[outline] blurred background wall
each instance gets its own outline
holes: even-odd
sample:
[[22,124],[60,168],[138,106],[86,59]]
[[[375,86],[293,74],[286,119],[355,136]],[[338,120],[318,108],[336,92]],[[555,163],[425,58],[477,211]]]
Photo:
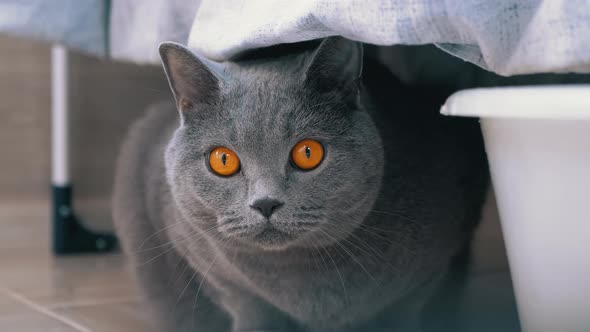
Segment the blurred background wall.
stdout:
[[[112,227],[109,208],[114,166],[120,143],[130,123],[143,113],[147,105],[159,100],[172,98],[162,69],[158,66],[142,66],[99,59],[72,52],[70,56],[70,82],[72,174],[76,200],[75,205],[76,210],[83,220],[95,228],[108,229]],[[47,200],[49,210],[51,141],[50,84],[50,45],[44,43],[4,36],[0,37],[0,201],[21,200]]]

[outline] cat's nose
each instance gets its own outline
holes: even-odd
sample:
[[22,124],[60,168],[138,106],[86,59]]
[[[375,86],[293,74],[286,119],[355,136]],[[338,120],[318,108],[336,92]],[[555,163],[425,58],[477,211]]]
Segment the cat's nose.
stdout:
[[252,208],[261,213],[264,217],[269,218],[272,214],[275,211],[285,203],[276,199],[268,197],[264,197],[266,198],[261,198],[254,201],[250,206]]

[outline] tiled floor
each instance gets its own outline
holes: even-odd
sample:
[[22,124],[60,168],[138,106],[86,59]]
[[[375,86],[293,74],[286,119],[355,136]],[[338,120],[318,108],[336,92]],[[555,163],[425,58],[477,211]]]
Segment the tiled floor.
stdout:
[[0,318],[0,331],[29,332],[91,332],[132,332],[149,330],[137,300],[137,295],[132,281],[124,266],[124,259],[121,254],[95,255],[83,255],[57,258],[51,255],[49,249],[49,205],[45,202],[4,202],[0,204]]
[[[147,320],[138,303],[138,297],[132,281],[125,269],[125,262],[121,254],[94,255],[81,255],[56,258],[49,252],[49,203],[42,201],[8,201],[0,199],[0,331],[19,332],[128,332],[149,331]],[[485,220],[476,237],[475,246],[475,262],[463,306],[462,323],[468,331],[486,332],[515,331],[516,316],[513,295],[501,236],[494,211],[487,211]]]

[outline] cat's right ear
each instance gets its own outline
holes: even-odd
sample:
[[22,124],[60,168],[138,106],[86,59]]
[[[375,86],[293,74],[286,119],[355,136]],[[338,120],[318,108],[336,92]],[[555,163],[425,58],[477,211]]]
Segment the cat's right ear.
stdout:
[[219,98],[220,88],[220,80],[197,56],[188,49],[180,44],[169,42],[165,42],[159,45],[159,51],[164,69],[176,101],[177,108],[182,114],[192,109],[199,104],[213,104]]

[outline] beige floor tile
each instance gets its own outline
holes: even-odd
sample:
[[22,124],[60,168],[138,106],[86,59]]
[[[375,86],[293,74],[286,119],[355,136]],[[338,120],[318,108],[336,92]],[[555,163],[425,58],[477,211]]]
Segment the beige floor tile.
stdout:
[[50,253],[48,207],[41,202],[31,202],[27,204],[17,202],[9,204],[0,204],[0,224],[2,228],[0,235],[0,284],[24,296],[31,301],[49,307],[59,307],[90,303],[119,302],[136,300],[136,291],[132,280],[125,267],[125,259],[120,253],[91,255],[79,255],[56,257]]
[[109,283],[102,283],[83,285],[78,285],[75,283],[64,281],[53,285],[45,289],[40,288],[35,290],[21,290],[24,296],[33,301],[49,308],[57,308],[98,303],[117,303],[134,301],[138,298],[135,293],[134,286],[128,282],[124,285],[116,284],[116,280],[113,280]]
[[32,309],[29,307],[11,298],[0,292],[0,317],[11,316],[15,316],[31,314]]
[[137,303],[126,303],[124,304],[108,304],[88,306],[84,306],[56,309],[59,314],[70,319],[78,322],[87,327],[94,332],[148,332],[150,329],[147,323],[147,318]]
[[80,331],[56,319],[34,310],[28,306],[0,293],[0,331],[29,332],[80,332]]
[[7,249],[38,248],[49,248],[49,228],[50,224],[49,213],[49,205],[47,201],[19,200],[15,200],[14,198],[0,197],[0,225],[3,229],[0,233],[0,250]]
[[33,250],[20,250],[11,254],[9,250],[1,250],[0,255],[0,263],[4,267],[0,273],[0,283],[37,303],[50,307],[59,307],[78,304],[110,301],[115,302],[128,301],[136,298],[136,291],[133,281],[124,266],[124,259],[119,255],[76,256],[59,258],[54,258],[47,252],[41,252]]
[[80,331],[58,321],[39,314],[29,314],[31,315],[9,316],[0,316],[0,331],[21,332],[78,332]]

